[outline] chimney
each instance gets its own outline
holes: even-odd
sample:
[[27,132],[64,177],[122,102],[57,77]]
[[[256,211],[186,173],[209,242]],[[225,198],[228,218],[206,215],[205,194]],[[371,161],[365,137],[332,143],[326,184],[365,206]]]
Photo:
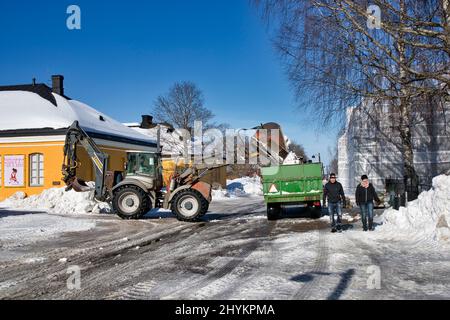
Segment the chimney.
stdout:
[[64,77],[61,75],[53,75],[52,78],[52,92],[58,94],[62,96],[64,95],[64,86],[63,81],[64,83]]
[[149,115],[142,115],[142,121],[140,127],[140,128],[145,129],[149,129],[153,127],[154,127],[153,122],[153,117]]

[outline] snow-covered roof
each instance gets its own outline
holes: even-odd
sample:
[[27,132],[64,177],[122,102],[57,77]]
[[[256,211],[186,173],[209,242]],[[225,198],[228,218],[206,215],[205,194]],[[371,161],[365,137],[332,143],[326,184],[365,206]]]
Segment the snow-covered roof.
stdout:
[[83,103],[75,100],[69,100],[57,94],[51,93],[57,102],[56,106],[47,100],[35,93],[26,91],[0,91],[0,131],[4,131],[30,129],[64,129],[69,127],[74,121],[78,121],[81,127],[89,133],[94,133],[105,134],[112,138],[123,138],[149,144],[156,144],[156,141],[124,125],[110,117]]

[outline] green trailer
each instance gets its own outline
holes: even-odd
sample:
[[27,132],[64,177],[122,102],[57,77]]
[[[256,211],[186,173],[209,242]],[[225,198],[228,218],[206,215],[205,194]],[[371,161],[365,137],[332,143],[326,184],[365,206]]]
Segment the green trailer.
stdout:
[[261,168],[264,195],[267,206],[267,216],[269,220],[274,220],[280,217],[281,211],[283,205],[296,205],[310,207],[314,217],[319,218],[321,215],[321,200],[323,196],[323,187],[322,183],[323,171],[322,163],[308,163],[304,164],[282,165]]

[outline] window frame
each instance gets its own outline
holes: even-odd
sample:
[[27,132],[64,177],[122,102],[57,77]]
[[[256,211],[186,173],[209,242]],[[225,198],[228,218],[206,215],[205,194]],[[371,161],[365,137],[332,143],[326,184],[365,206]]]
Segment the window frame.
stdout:
[[[43,187],[45,183],[45,157],[43,153],[30,153],[28,157],[29,164],[28,165],[29,173],[29,177],[28,181],[29,183],[29,187]],[[33,177],[33,157],[34,157],[37,156],[38,158],[36,172],[37,170],[37,176]],[[38,179],[37,180],[37,184],[33,184],[32,182],[34,178]],[[40,174],[41,170],[43,172],[42,177]],[[41,166],[42,163],[42,168]]]

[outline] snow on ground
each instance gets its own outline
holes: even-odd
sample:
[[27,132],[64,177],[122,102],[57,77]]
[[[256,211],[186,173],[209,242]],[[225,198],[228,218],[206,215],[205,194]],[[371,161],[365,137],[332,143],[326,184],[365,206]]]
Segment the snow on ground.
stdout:
[[450,176],[446,175],[441,175],[433,179],[433,186],[431,190],[422,193],[417,200],[408,203],[407,207],[401,207],[399,211],[392,209],[386,210],[379,221],[384,224],[377,229],[378,233],[386,237],[402,237],[413,240],[424,239],[450,244],[450,230],[449,226],[450,220]]
[[0,203],[0,247],[4,248],[9,247],[21,247],[39,240],[45,240],[65,232],[75,232],[88,230],[95,227],[95,221],[93,220],[56,216],[48,213],[63,214],[101,213],[108,210],[109,206],[104,203],[98,203],[92,200],[93,196],[93,192],[77,193],[73,191],[65,192],[64,188],[54,188],[46,190],[41,194],[32,196],[27,198],[24,192],[18,192],[6,200]]
[[[110,212],[109,204],[104,203],[100,203],[94,200],[94,191],[79,193],[72,190],[66,192],[64,188],[54,188],[43,191],[41,194],[28,197],[22,192],[17,193],[3,202],[0,202],[0,207],[7,208],[11,208],[15,210],[43,210],[50,213],[67,214],[96,213],[101,213]],[[93,183],[88,183],[92,186],[93,186]]]
[[46,240],[61,233],[68,232],[72,232],[85,231],[94,228],[96,224],[93,220],[63,217],[41,213],[32,213],[8,211],[0,211],[0,248],[20,247],[41,240]]
[[[21,297],[25,298],[76,299],[177,299],[420,299],[448,299],[450,295],[448,272],[450,265],[450,251],[436,246],[409,243],[407,234],[402,238],[394,238],[399,232],[385,233],[389,223],[371,233],[363,232],[360,221],[343,233],[332,234],[327,226],[328,216],[315,220],[286,217],[273,223],[265,219],[265,207],[261,197],[247,196],[212,202],[210,213],[219,223],[206,223],[202,226],[182,223],[172,219],[151,220],[159,231],[149,231],[149,221],[126,222],[119,220],[110,220],[92,231],[92,240],[84,234],[70,235],[70,247],[54,253],[54,246],[60,245],[57,239],[34,246],[7,249],[16,241],[21,245],[32,239],[46,238],[60,232],[89,228],[84,217],[31,214],[24,216],[19,212],[0,212],[0,246],[2,250],[0,257],[0,298]],[[57,279],[65,262],[77,261],[92,261],[90,272],[86,273],[81,290],[67,291],[65,285],[66,277],[61,283],[49,281],[49,277]],[[369,269],[375,266],[379,267],[382,279],[380,290],[368,288]],[[116,245],[126,240],[127,254]],[[149,237],[155,237],[149,250],[140,250],[149,245]],[[111,263],[103,263],[111,260],[112,254],[117,255]],[[8,261],[19,260],[21,264],[13,264]],[[247,223],[243,223],[242,218],[249,218]],[[167,232],[171,237],[163,237]]]
[[227,190],[213,190],[212,195],[214,200],[252,196],[263,196],[263,188],[261,178],[257,176],[252,177],[245,177],[231,180],[227,180]]

